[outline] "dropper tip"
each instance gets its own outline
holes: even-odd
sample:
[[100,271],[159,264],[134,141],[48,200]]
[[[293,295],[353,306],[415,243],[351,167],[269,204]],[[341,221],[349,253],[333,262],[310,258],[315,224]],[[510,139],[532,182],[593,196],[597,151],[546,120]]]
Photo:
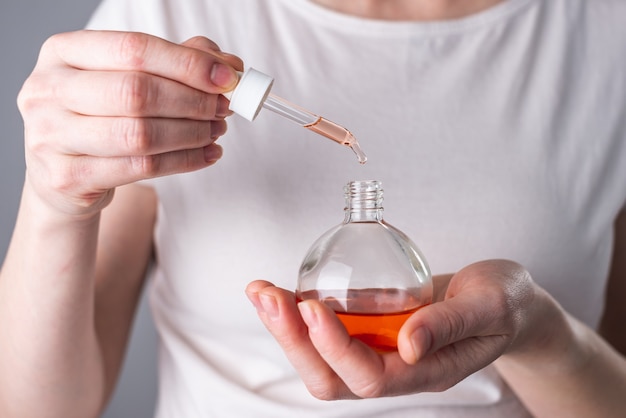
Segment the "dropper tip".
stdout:
[[363,165],[367,162],[367,157],[360,147],[360,146],[356,140],[354,142],[349,145],[349,146],[353,151],[357,157],[359,163]]
[[359,163],[363,165],[367,162],[367,157],[361,148],[356,138],[350,131],[346,130],[346,135],[343,144],[349,147],[354,152],[357,157]]

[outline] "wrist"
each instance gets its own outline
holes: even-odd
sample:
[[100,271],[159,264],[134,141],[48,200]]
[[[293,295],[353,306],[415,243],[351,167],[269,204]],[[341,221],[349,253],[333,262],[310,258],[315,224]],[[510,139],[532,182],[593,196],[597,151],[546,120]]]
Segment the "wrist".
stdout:
[[88,225],[99,221],[101,210],[105,208],[112,200],[114,191],[113,189],[93,197],[89,203],[85,200],[74,199],[56,194],[48,192],[43,187],[37,187],[36,183],[31,180],[27,172],[22,194],[22,209],[27,211],[36,219],[46,222],[78,225],[83,224]]
[[570,315],[543,289],[535,284],[535,293],[529,315],[518,335],[502,356],[496,362],[496,366],[503,364],[525,369],[540,370],[544,373],[550,372],[557,373],[563,372],[567,373],[585,366],[590,356],[584,341],[584,327]]

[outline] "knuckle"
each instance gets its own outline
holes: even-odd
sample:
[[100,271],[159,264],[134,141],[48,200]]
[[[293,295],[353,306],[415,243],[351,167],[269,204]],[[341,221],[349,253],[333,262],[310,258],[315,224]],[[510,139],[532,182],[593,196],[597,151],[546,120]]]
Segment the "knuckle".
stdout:
[[326,380],[321,381],[307,384],[307,388],[310,394],[317,399],[325,401],[331,401],[345,398],[341,390],[337,384],[331,384]]
[[440,334],[443,338],[443,341],[450,342],[456,341],[462,338],[466,334],[468,326],[468,322],[472,322],[470,316],[472,312],[462,313],[455,310],[450,310],[446,316],[446,321],[442,321],[441,326]]
[[41,47],[41,51],[45,51],[54,48],[56,44],[66,36],[66,34],[62,33],[55,33],[45,39]]
[[280,330],[275,328],[271,322],[267,320],[268,329],[272,334],[285,352],[297,352],[301,345],[301,340],[308,338],[308,329],[303,325],[297,325],[292,328],[290,328],[288,332],[280,332]]
[[125,118],[119,120],[116,128],[114,128],[114,135],[121,138],[126,149],[130,155],[142,155],[147,153],[151,150],[153,129],[150,121],[144,118]]
[[205,118],[212,117],[215,113],[216,110],[217,96],[208,94],[199,91],[196,95],[196,106],[195,104],[196,112],[196,116],[200,118]]
[[27,79],[18,93],[17,98],[17,104],[18,108],[23,115],[27,114],[35,108],[38,102],[37,98],[34,94],[37,90],[35,86],[36,82],[34,80],[32,76],[28,79]]
[[429,387],[428,385],[428,390],[429,392],[438,393],[443,392],[449,389],[459,382],[455,381],[451,381],[451,379],[447,377],[443,377],[442,379],[436,382],[433,382]]
[[212,138],[212,128],[210,123],[198,121],[194,121],[189,123],[185,130],[184,136],[188,138],[187,147],[191,149],[195,149],[204,147],[215,141]]
[[161,155],[143,155],[141,156],[131,156],[129,159],[132,172],[137,174],[140,178],[151,178],[156,176],[160,173],[161,159]]
[[319,388],[313,387],[314,388],[309,387],[308,390],[311,395],[315,398],[319,400],[326,401],[334,400],[334,399],[328,392],[328,391],[317,389]]
[[52,146],[45,135],[51,131],[50,125],[52,124],[47,121],[43,121],[33,128],[27,128],[24,143],[24,147],[26,155],[35,155],[42,156],[50,153]]
[[353,393],[359,397],[365,399],[382,397],[385,393],[384,386],[380,381],[374,380],[372,381],[364,382],[363,385],[356,388],[352,388]]
[[460,353],[456,345],[452,344],[447,349],[450,360],[449,362],[442,358],[438,363],[435,375],[436,379],[432,377],[424,382],[429,391],[436,392],[442,392],[449,389],[461,380],[460,371],[465,369],[466,365],[460,360],[464,353]]
[[142,69],[145,61],[145,56],[150,44],[150,37],[146,34],[135,32],[128,32],[123,34],[122,38],[119,44],[117,54],[119,63],[126,68],[137,69]]
[[45,57],[51,55],[57,55],[57,48],[65,43],[70,33],[55,33],[48,37],[43,43],[41,47],[39,57]]
[[151,86],[150,77],[146,74],[136,72],[126,73],[121,84],[120,91],[121,101],[127,114],[133,116],[139,116],[144,115],[149,108],[152,99],[151,94]]
[[493,307],[492,311],[497,312],[506,317],[511,311],[511,309],[514,305],[514,300],[506,295],[504,292],[497,291],[493,291],[489,296]]
[[35,71],[23,84],[17,96],[17,106],[23,116],[25,116],[41,107],[42,103],[46,102],[53,96],[57,83],[48,77],[44,77]]
[[516,299],[499,288],[487,288],[484,291],[490,302],[490,309],[484,313],[487,318],[484,318],[486,323],[494,324],[500,331],[506,331],[515,325],[518,311]]
[[72,193],[80,182],[79,178],[86,179],[89,175],[88,170],[85,165],[80,164],[76,161],[67,161],[63,164],[55,164],[54,169],[46,169],[49,188],[59,194],[66,195],[72,194]]
[[193,74],[197,73],[199,68],[211,68],[211,63],[207,62],[208,58],[198,50],[189,49],[187,53],[181,55],[178,60],[178,64],[181,70],[184,75],[184,79],[188,79],[193,78]]

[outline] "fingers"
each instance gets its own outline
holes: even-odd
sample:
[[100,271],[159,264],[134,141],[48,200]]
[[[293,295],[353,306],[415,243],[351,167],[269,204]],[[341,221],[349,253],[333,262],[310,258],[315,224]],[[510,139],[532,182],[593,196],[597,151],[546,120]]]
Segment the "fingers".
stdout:
[[[55,91],[48,93],[57,95],[61,106],[78,114],[96,116],[162,117],[207,120],[215,119],[219,110],[224,114],[229,102],[222,96],[204,92],[172,80],[141,72],[101,71],[73,71],[54,87]],[[219,97],[223,101],[222,108],[218,109]],[[98,100],[85,100],[89,97]]]
[[380,356],[373,350],[357,340],[350,338],[335,314],[324,304],[314,301],[304,301],[296,305],[293,293],[274,287],[270,282],[257,281],[250,284],[246,290],[249,298],[257,308],[259,317],[280,345],[309,390],[315,397],[325,400],[367,398],[391,395],[406,394],[415,389],[416,366],[408,366],[397,353],[390,353]]
[[367,398],[390,396],[427,391],[441,391],[449,388],[470,374],[485,366],[483,351],[490,354],[491,348],[482,340],[467,339],[424,356],[415,364],[408,364],[398,352],[379,354],[356,339],[350,338],[334,313],[322,303],[310,300],[300,302],[296,308],[293,293],[277,288],[267,282],[253,282],[247,289],[248,295],[257,308],[259,316],[270,332],[278,342],[312,394],[318,398],[327,400],[334,399]]
[[233,88],[238,78],[236,71],[243,67],[241,60],[235,56],[221,52],[215,43],[205,38],[195,37],[182,46],[142,33],[79,31],[52,36],[44,45],[36,67],[19,94],[18,105],[25,122],[28,177],[38,194],[48,202],[62,202],[64,208],[72,201],[78,213],[96,213],[103,205],[99,203],[93,207],[90,202],[108,202],[100,197],[112,195],[110,188],[147,178],[196,170],[213,164],[222,154],[222,148],[213,142],[226,131],[225,117],[231,114],[228,100],[219,94]]
[[299,304],[302,316],[309,328],[310,339],[320,355],[330,367],[342,380],[350,391],[361,398],[369,398],[398,395],[428,391],[439,391],[448,389],[470,374],[480,369],[490,362],[485,360],[492,351],[490,342],[483,339],[465,339],[452,346],[448,346],[438,351],[434,351],[435,355],[423,357],[420,362],[413,364],[407,363],[398,352],[391,352],[380,355],[356,339],[349,337],[336,317],[328,307],[321,303],[309,300]]
[[[380,355],[359,341],[348,336],[337,318],[327,306],[315,301],[304,301],[299,304],[302,317],[309,329],[309,337],[316,350],[326,363],[341,379],[350,393],[362,398],[403,395],[410,393],[440,391],[448,389],[469,375],[481,369],[494,360],[501,354],[506,342],[500,335],[478,337],[469,330],[467,335],[452,328],[461,324],[452,322],[452,327],[444,337],[437,335],[431,337],[432,344],[429,350],[414,363],[407,362],[399,352],[391,352]],[[432,324],[441,324],[446,322],[435,318]],[[455,343],[447,343],[450,334]],[[481,329],[478,323],[474,329]]]
[[65,109],[86,116],[116,116],[184,118],[202,120],[210,120],[221,119],[231,114],[228,100],[221,95],[210,94],[193,88],[176,81],[140,72],[108,71],[80,71],[73,69],[64,69],[52,74],[48,72],[34,72],[24,85],[19,100],[21,112],[27,114],[40,108],[42,104],[47,104],[48,110],[53,106]]
[[[92,118],[88,123],[83,118],[75,122],[75,130],[70,137],[66,137],[64,144],[68,153],[72,150],[77,150],[82,154],[105,157],[124,156],[154,155],[168,152],[202,148],[211,144],[226,131],[226,123],[222,121],[213,121],[165,120],[161,118]],[[93,137],[86,139],[90,127]]]
[[[70,155],[86,155],[104,157],[154,155],[174,151],[203,148],[213,143],[217,138],[225,133],[227,126],[225,121],[197,121],[182,119],[169,120],[162,118],[155,118],[97,117],[85,118],[68,113],[50,123],[59,124],[70,124],[72,130],[66,133],[60,129],[51,129],[46,140],[50,143],[58,144],[59,152]],[[37,147],[37,140],[35,139],[28,144],[32,147]],[[37,134],[33,138],[41,138]]]
[[310,338],[316,350],[328,365],[343,381],[350,391],[360,397],[367,398],[381,396],[387,392],[384,376],[387,372],[385,360],[372,349],[360,341],[350,337],[337,317],[329,307],[320,302],[313,300],[307,300],[298,304],[301,314],[308,327]]
[[38,192],[54,201],[59,200],[51,195],[59,194],[70,202],[53,205],[67,213],[76,211],[68,207],[74,204],[80,208],[91,206],[90,202],[98,199],[96,194],[106,194],[108,190],[118,186],[150,178],[192,171],[212,165],[222,157],[222,148],[216,144],[211,144],[202,148],[176,151],[160,154],[102,158],[85,155],[79,156],[57,155],[35,162],[37,155],[27,155],[28,172],[30,177],[34,176],[47,179],[45,183],[31,181]]
[[147,34],[131,32],[93,31],[80,31],[60,34],[50,37],[40,55],[39,63],[50,65],[65,65],[83,70],[100,71],[131,71],[144,72],[180,82],[193,88],[210,93],[221,93],[234,87],[238,79],[235,69],[210,49],[204,50],[179,45]]
[[256,306],[261,319],[279,343],[311,392],[320,399],[364,398],[446,390],[500,357],[508,349],[519,330],[520,318],[524,318],[532,297],[532,283],[517,265],[500,261],[474,264],[451,277],[445,289],[445,299],[420,309],[411,316],[401,328],[398,339],[398,352],[379,354],[359,341],[350,337],[333,311],[321,302],[309,300],[296,304],[293,293],[275,287],[267,282],[254,282],[248,288],[248,295]]
[[311,393],[321,399],[339,399],[355,397],[319,354],[309,338],[307,326],[300,315],[293,293],[276,287],[265,281],[256,281],[249,284],[246,290],[246,294],[257,309],[258,315],[268,330],[277,341]]

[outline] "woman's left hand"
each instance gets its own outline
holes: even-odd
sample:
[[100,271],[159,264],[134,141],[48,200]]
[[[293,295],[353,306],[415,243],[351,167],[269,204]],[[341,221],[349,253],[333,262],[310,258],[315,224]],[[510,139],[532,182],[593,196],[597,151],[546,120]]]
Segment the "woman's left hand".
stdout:
[[438,276],[434,278],[436,294],[440,294],[439,300],[418,310],[403,324],[398,337],[398,351],[380,354],[356,339],[350,337],[333,311],[319,301],[307,300],[297,304],[294,293],[277,287],[266,281],[256,281],[249,284],[245,292],[257,309],[259,317],[278,342],[310,391],[317,398],[326,400],[356,398],[367,398],[423,392],[443,391],[491,363],[505,353],[547,349],[555,344],[546,341],[559,340],[560,336],[554,334],[555,322],[563,320],[560,308],[532,279],[527,271],[517,263],[504,260],[492,260],[472,264],[450,277]]

